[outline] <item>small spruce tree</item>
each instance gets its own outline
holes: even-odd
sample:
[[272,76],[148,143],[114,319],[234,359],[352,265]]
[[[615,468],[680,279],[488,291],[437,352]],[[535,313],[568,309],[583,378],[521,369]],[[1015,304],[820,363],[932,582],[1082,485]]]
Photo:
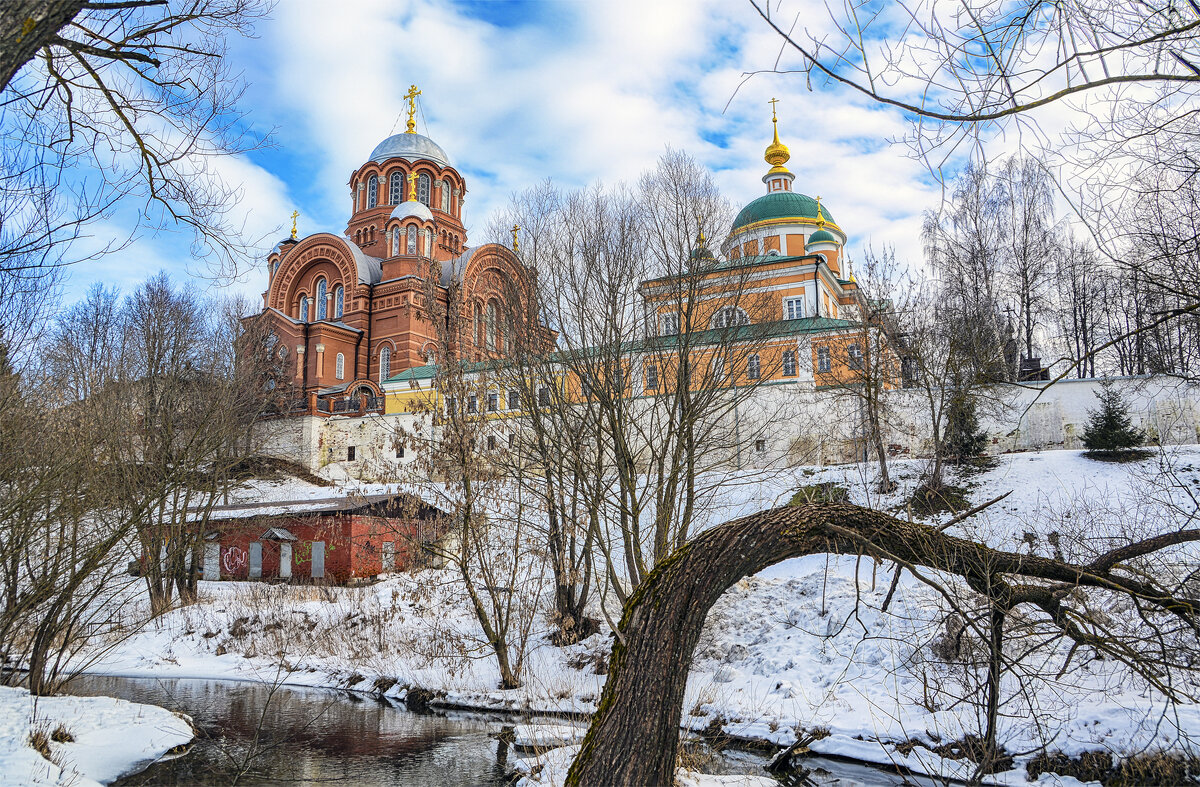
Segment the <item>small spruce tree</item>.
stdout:
[[980,427],[974,397],[960,391],[955,393],[949,403],[943,445],[946,458],[957,464],[975,457],[983,452],[987,444],[987,435]]
[[1098,410],[1089,410],[1089,419],[1082,436],[1082,441],[1090,456],[1124,457],[1134,455],[1145,440],[1145,433],[1133,426],[1129,414],[1129,405],[1111,381],[1102,382],[1097,396],[1101,405]]

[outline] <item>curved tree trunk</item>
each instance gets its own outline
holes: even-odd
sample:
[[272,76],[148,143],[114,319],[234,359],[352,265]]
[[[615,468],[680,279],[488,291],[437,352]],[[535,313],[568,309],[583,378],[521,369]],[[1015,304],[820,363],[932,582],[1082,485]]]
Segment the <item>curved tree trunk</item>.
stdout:
[[[1005,604],[1033,602],[1053,614],[1055,609],[1043,586],[1017,594],[999,576],[1016,573],[1075,586],[1084,585],[1126,590],[1180,615],[1196,616],[1196,603],[1177,600],[1133,580],[1110,574],[1102,558],[1083,568],[1040,557],[994,550],[975,542],[949,536],[932,526],[902,521],[884,513],[848,504],[810,504],[777,508],[739,519],[705,532],[676,551],[651,572],[625,606],[600,703],[566,783],[570,785],[669,785],[673,783],[684,691],[695,648],[710,606],[735,582],[785,559],[814,553],[865,554],[945,571],[965,578],[973,590],[1002,598]],[[1200,539],[1198,531],[1187,531],[1169,536],[1189,541]]]

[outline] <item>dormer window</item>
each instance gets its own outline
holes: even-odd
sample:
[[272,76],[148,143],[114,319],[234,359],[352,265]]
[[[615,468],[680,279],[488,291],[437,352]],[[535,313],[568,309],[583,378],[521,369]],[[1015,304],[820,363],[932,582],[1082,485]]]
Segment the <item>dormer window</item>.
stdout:
[[749,324],[749,319],[745,312],[741,309],[735,306],[726,306],[717,311],[712,320],[711,328],[726,328]]
[[660,335],[665,336],[676,335],[680,333],[680,321],[679,314],[675,312],[671,312],[659,315],[659,329]]

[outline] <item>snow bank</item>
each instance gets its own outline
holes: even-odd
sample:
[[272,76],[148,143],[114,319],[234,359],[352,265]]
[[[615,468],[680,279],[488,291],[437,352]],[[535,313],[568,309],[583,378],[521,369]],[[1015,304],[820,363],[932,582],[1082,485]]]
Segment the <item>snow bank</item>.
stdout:
[[[0,687],[0,782],[36,785],[71,785],[77,787],[104,784],[137,770],[176,747],[190,743],[195,735],[189,719],[158,707],[133,703],[114,698],[61,696],[35,698],[23,689]],[[61,727],[74,741],[48,741],[51,759],[47,759],[30,745],[31,732],[43,732],[48,739]]]
[[519,748],[546,750],[562,746],[580,744],[586,733],[586,727],[565,725],[537,724],[523,724],[514,726],[514,736],[513,745]]

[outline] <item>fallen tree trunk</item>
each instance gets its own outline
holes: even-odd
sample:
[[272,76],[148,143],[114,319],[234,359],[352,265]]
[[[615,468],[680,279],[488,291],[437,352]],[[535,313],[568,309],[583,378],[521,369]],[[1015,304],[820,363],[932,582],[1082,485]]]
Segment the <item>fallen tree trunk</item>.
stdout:
[[[736,581],[788,558],[820,553],[865,554],[963,576],[971,587],[1006,608],[1030,602],[1044,609],[1053,620],[1061,619],[1062,588],[1095,587],[1129,593],[1194,625],[1198,606],[1194,600],[1180,599],[1125,575],[1114,575],[1107,554],[1086,566],[1076,566],[1041,557],[995,550],[976,542],[950,536],[934,527],[900,520],[884,513],[848,504],[811,504],[773,509],[733,521],[703,533],[677,550],[650,573],[626,604],[610,660],[608,676],[597,711],[567,778],[567,785],[670,785],[674,781],[683,698],[693,654],[709,609]],[[1200,531],[1179,531],[1154,543],[1156,548],[1200,539]],[[1015,588],[1003,580],[1003,574],[1030,577],[1047,582]],[[1064,633],[1079,638],[1087,633],[1064,626]]]

